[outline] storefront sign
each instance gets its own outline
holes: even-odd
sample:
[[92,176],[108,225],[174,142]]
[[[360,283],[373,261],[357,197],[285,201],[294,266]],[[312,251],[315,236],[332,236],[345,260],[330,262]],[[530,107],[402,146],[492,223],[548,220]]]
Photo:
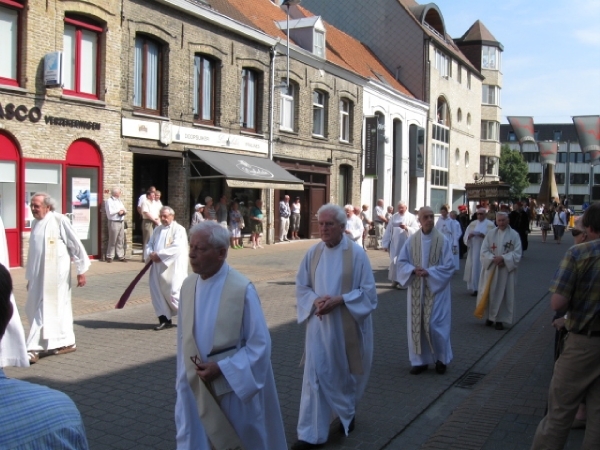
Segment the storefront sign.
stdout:
[[36,106],[30,109],[23,105],[16,106],[12,103],[6,104],[4,107],[0,102],[0,119],[4,119],[11,120],[14,118],[21,122],[22,122],[28,119],[30,122],[34,123],[38,122],[41,118],[42,114],[40,108]]
[[145,121],[141,120],[122,118],[122,133],[123,137],[131,137],[145,139],[159,140],[160,134],[160,126],[159,122]]
[[51,125],[82,129],[93,130],[100,130],[102,124],[95,122],[62,118],[61,117],[45,116],[44,118],[46,124]]
[[510,198],[510,187],[508,184],[492,182],[493,183],[484,183],[466,184],[465,186],[468,200],[498,200]]
[[378,136],[378,120],[376,116],[371,117],[366,117],[365,122],[365,146],[364,150],[365,168],[365,177],[377,177],[377,158]]

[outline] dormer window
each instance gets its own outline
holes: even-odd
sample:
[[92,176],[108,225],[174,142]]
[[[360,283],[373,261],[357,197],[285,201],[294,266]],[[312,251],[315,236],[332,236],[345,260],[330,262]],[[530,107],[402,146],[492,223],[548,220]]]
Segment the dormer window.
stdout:
[[323,32],[315,30],[314,33],[314,38],[313,53],[317,56],[323,58],[325,58],[325,35]]
[[288,25],[288,20],[275,23],[280,29],[284,31],[295,44],[321,58],[325,58],[326,40],[326,30],[320,16],[313,16],[293,20],[289,22],[289,33],[287,29]]

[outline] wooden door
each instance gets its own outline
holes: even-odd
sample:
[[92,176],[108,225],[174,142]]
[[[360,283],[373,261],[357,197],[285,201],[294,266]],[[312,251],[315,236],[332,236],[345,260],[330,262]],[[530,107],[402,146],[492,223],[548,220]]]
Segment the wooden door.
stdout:
[[309,215],[306,219],[306,221],[309,225],[309,238],[319,238],[320,236],[318,223],[317,212],[321,206],[326,203],[326,191],[325,187],[310,187],[308,196],[309,200]]

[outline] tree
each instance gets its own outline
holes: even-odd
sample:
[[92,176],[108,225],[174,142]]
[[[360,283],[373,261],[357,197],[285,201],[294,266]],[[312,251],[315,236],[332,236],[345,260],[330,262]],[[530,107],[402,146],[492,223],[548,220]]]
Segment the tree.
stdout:
[[529,186],[528,176],[529,170],[527,164],[518,150],[513,150],[505,143],[501,148],[501,155],[499,165],[499,174],[501,181],[510,185],[510,193],[513,200],[518,199],[522,196],[523,190]]

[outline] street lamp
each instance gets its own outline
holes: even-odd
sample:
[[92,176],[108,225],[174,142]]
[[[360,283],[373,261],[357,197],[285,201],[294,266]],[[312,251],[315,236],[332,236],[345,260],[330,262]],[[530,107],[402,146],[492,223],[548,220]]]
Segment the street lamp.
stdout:
[[280,4],[287,7],[286,12],[287,19],[286,20],[286,24],[287,46],[287,68],[286,85],[289,89],[289,83],[290,61],[290,41],[289,18],[289,14],[290,6],[296,5],[300,4],[301,0],[285,0]]

